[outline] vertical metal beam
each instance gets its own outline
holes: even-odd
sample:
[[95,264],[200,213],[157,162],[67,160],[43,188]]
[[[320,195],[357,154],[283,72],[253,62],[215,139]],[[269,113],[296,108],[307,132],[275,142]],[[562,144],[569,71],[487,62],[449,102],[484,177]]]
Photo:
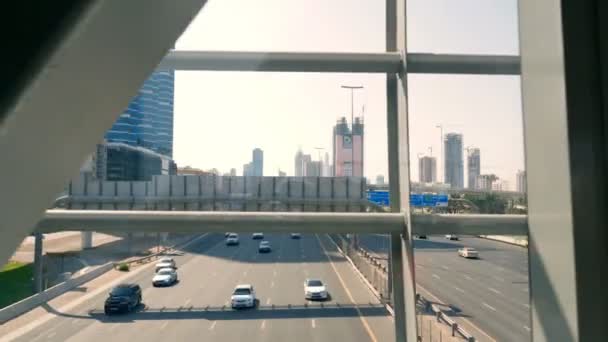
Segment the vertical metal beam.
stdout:
[[601,72],[606,70],[606,56],[602,56],[601,47],[606,41],[606,31],[601,32],[600,27],[607,20],[604,2],[568,0],[539,0],[534,2],[520,1],[519,16],[522,71],[522,90],[529,213],[529,253],[533,341],[598,341],[606,339],[605,323],[608,319],[605,307],[608,300],[605,289],[607,256],[606,252],[607,192],[607,110],[608,98],[602,92]]
[[34,256],[34,290],[37,294],[43,290],[43,259],[42,261],[43,253],[42,255],[43,249],[43,233],[35,233]]
[[[405,86],[407,81],[406,75],[401,75],[402,83],[401,85],[397,76],[392,74],[387,74],[387,119],[389,176],[391,211],[396,212],[404,212],[407,218],[409,207],[409,157],[407,140],[408,136]],[[409,233],[404,229],[403,234],[390,234],[390,250],[389,255],[391,280],[390,285],[395,316],[395,331],[396,341],[416,341],[417,337],[415,315],[415,287],[413,269],[413,257],[411,249],[406,246],[409,242]],[[404,57],[406,52],[405,37],[405,0],[386,0],[386,51],[400,51]],[[404,218],[404,228],[406,223]]]
[[[399,189],[391,199],[393,201],[392,210],[400,210],[404,215],[404,231],[399,241],[391,237],[391,249],[395,251],[401,249],[401,256],[392,258],[395,263],[398,259],[402,261],[402,270],[395,269],[402,272],[403,279],[393,279],[393,285],[402,287],[393,289],[393,293],[403,296],[403,305],[405,330],[403,339],[407,341],[416,341],[418,337],[415,307],[416,296],[414,259],[412,242],[412,231],[409,200],[410,187],[409,164],[409,138],[407,100],[407,76],[406,72],[407,38],[406,30],[407,12],[406,0],[391,0],[394,4],[387,7],[387,32],[390,27],[392,33],[387,35],[387,47],[401,53],[404,65],[399,72],[399,77],[387,74],[387,99],[391,104],[386,106],[391,109],[390,116],[392,116],[389,125],[396,128],[397,132],[392,133],[389,148],[393,149],[390,157],[397,166],[393,166],[393,172],[398,171],[398,177],[393,176],[392,180],[399,180],[398,184],[391,186],[391,191]],[[393,278],[398,278],[396,273]],[[394,14],[390,14],[391,9]]]

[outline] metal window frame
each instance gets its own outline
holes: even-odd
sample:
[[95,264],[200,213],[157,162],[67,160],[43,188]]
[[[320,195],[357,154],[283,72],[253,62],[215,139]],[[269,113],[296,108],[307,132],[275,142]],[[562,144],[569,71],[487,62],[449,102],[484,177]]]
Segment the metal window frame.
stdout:
[[[76,226],[95,231],[119,230],[186,231],[218,231],[253,232],[263,227],[265,231],[297,231],[314,233],[367,232],[385,232],[391,234],[390,258],[393,277],[391,281],[395,311],[396,341],[416,341],[417,335],[414,305],[415,293],[415,275],[411,238],[413,234],[499,234],[527,235],[527,220],[525,216],[493,215],[411,215],[409,208],[409,162],[407,106],[407,74],[439,74],[518,75],[521,67],[518,56],[497,56],[408,53],[406,47],[406,0],[386,0],[386,53],[308,53],[197,51],[170,51],[158,65],[157,69],[232,71],[382,73],[387,75],[387,113],[389,160],[389,176],[391,191],[391,213],[379,214],[326,213],[232,212],[74,211],[49,210],[35,228],[40,232],[56,231]],[[205,1],[190,0],[172,8],[179,8],[173,12],[161,3],[152,8],[154,15],[167,17],[168,12],[172,14],[168,25],[154,31],[163,38],[148,46],[136,46],[142,53],[134,55],[124,42],[149,32],[156,20],[148,20],[144,26],[131,21],[142,17],[121,15],[121,25],[116,25],[116,13],[125,13],[125,4],[96,2],[96,6],[81,16],[86,19],[77,23],[45,67],[36,85],[27,91],[23,102],[13,111],[19,114],[20,126],[16,127],[10,115],[6,129],[8,135],[2,136],[0,155],[14,155],[13,146],[19,146],[27,158],[13,164],[26,165],[17,171],[31,170],[17,177],[29,184],[38,168],[26,166],[41,161],[33,156],[46,155],[47,163],[63,166],[52,170],[52,177],[31,183],[25,196],[9,199],[0,209],[29,208],[16,213],[6,212],[10,227],[1,235],[2,246],[2,256],[10,255],[9,245],[15,245],[24,234],[13,234],[12,228],[24,233],[35,221],[33,213],[41,211],[48,196],[57,192],[62,182],[94,143],[94,139],[114,118],[100,112],[119,107],[128,99],[127,93],[135,88],[161,57],[172,39],[179,34]],[[132,75],[127,85],[111,86],[115,105],[90,111],[90,96],[79,97],[73,94],[90,94],[91,84],[70,84],[74,75],[89,70],[91,61],[82,61],[82,56],[111,56],[107,53],[94,54],[90,42],[102,49],[113,50],[115,59],[122,61],[123,68],[115,68],[120,63],[97,65],[96,74],[105,76],[87,78],[92,83],[120,73]],[[40,125],[38,119],[50,107],[63,114],[62,120],[89,120],[96,124],[76,135],[64,134],[71,129],[68,125]],[[568,279],[563,287],[555,287],[558,294],[572,295],[577,287]],[[50,163],[58,146],[71,147],[62,154],[72,157]],[[62,111],[62,104],[73,98],[81,98],[71,111]],[[19,189],[25,182],[14,182],[9,173],[7,189]],[[20,137],[40,137],[40,139],[23,144],[13,143]],[[532,235],[533,241],[547,240],[537,228]],[[109,22],[124,32],[117,36],[106,27]],[[21,134],[35,126],[45,128],[38,134]],[[141,0],[127,6],[134,12],[141,7]],[[541,306],[534,305],[535,314],[548,314]],[[531,261],[532,276],[542,267]],[[541,130],[531,124],[527,129],[527,135]],[[101,46],[96,36],[115,43]],[[41,139],[56,142],[49,145],[35,143]],[[540,284],[532,290],[540,292],[546,284]],[[520,16],[531,9],[520,6]],[[528,163],[533,154],[526,145]],[[535,332],[535,340],[542,341],[543,337]],[[540,256],[552,255],[546,251],[540,251]],[[564,305],[569,309],[574,306],[569,302]],[[568,317],[568,326],[572,326],[572,318]],[[37,198],[36,203],[30,203],[31,197]],[[552,264],[548,271],[557,272]],[[539,193],[541,189],[532,188],[534,193]],[[115,78],[124,84],[124,78]],[[568,196],[568,187],[562,193]]]

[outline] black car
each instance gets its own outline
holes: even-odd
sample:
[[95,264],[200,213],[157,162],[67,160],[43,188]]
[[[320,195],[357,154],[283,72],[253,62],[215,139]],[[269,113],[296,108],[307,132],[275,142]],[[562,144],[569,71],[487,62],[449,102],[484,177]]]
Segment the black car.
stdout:
[[105,302],[104,309],[105,314],[108,315],[118,312],[129,312],[135,310],[142,301],[142,292],[140,286],[136,284],[120,284],[113,288]]

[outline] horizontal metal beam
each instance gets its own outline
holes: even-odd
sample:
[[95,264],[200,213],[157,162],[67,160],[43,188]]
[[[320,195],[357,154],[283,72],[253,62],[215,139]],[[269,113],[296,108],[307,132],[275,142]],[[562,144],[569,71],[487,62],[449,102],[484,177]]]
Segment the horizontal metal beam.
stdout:
[[[168,53],[158,66],[158,70],[221,71],[297,72],[334,72],[363,73],[399,73],[403,66],[402,55],[398,52],[364,53],[323,53],[301,52],[248,52],[226,51],[180,51],[176,50]],[[407,57],[407,73],[438,74],[472,74],[495,75],[518,75],[520,71],[519,56],[489,55],[462,55],[444,54],[410,53]]]
[[434,214],[426,215],[420,214],[412,216],[412,227],[415,234],[420,235],[452,234],[467,235],[528,235],[527,215],[498,215],[476,214]]
[[443,54],[413,53],[407,55],[407,73],[424,74],[465,74],[488,75],[520,75],[520,56],[498,55],[465,55]]
[[397,53],[315,53],[267,52],[239,52],[217,51],[170,51],[157,68],[163,70],[178,70],[235,71],[295,72],[341,72],[364,73],[397,73],[401,66],[401,56]]
[[261,231],[265,232],[342,233],[403,232],[405,223],[403,215],[398,213],[334,213],[270,212],[202,212],[180,211],[120,211],[76,210],[48,210],[45,214],[43,219],[38,223],[36,231],[44,233],[71,230],[106,232],[182,232],[186,233],[195,232],[252,232]]

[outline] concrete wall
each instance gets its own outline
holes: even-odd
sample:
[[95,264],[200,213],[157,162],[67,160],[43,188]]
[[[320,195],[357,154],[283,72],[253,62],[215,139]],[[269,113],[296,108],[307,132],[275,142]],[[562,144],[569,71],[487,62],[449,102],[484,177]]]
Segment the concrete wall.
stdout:
[[359,177],[253,177],[204,175],[206,176],[180,176],[158,175],[150,181],[98,181],[81,177],[73,181],[70,188],[72,197],[70,209],[113,210],[162,210],[221,211],[225,210],[236,211],[311,211],[338,212],[351,211],[356,212],[364,210],[359,201],[365,201],[365,180]]

